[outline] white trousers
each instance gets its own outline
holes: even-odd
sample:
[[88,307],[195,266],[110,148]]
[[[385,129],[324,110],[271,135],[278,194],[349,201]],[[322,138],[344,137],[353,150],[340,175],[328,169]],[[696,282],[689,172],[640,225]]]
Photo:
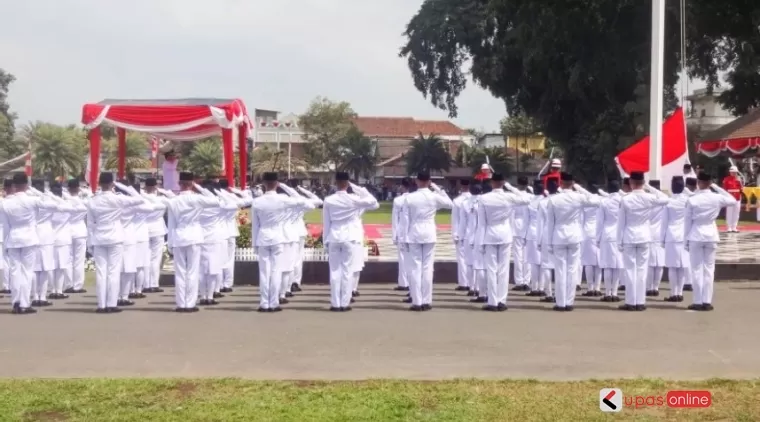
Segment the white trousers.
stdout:
[[513,254],[514,278],[516,286],[527,285],[530,283],[531,267],[527,261],[526,246],[526,239],[517,237],[514,237],[511,246]]
[[163,236],[154,236],[149,239],[150,257],[150,263],[149,267],[146,271],[146,277],[145,286],[148,288],[158,288],[161,270],[161,266],[165,241]]
[[465,251],[468,246],[465,245],[461,242],[456,242],[455,247],[457,263],[457,282],[458,286],[463,287],[468,287],[467,272],[467,265],[465,257]]
[[601,291],[602,273],[602,269],[597,266],[592,265],[588,265],[583,267],[584,268],[587,285],[587,289],[590,291]]
[[556,305],[559,307],[566,307],[573,306],[576,293],[576,287],[580,273],[581,243],[576,244],[560,245],[554,245],[552,255],[555,272]]
[[649,266],[647,273],[647,286],[645,290],[658,291],[663,277],[664,269],[663,267],[655,267]]
[[354,285],[354,272],[352,272],[351,264],[354,258],[354,254],[357,249],[355,245],[350,243],[332,243],[328,245],[328,256],[330,280],[330,299],[332,308],[345,308],[350,307],[350,302]]
[[726,223],[728,231],[736,231],[738,226],[739,218],[741,209],[741,205],[740,201],[736,201],[736,203],[726,207]]
[[120,278],[123,262],[123,244],[93,246],[93,257],[95,265],[97,306],[100,309],[116,307],[119,298]]
[[199,282],[199,292],[201,299],[208,300],[214,300],[214,293],[218,290],[221,283],[221,274],[201,274]]
[[304,257],[305,237],[301,237],[295,246],[295,263],[291,282],[296,284],[300,286],[302,282],[302,273],[303,269]]
[[398,286],[409,288],[408,273],[406,258],[407,254],[401,245],[397,245],[398,247]]
[[605,296],[611,297],[617,296],[620,282],[620,269],[612,268],[604,268],[603,273],[605,292]]
[[225,288],[233,288],[234,280],[235,255],[237,238],[233,237],[228,239],[227,247],[228,249],[228,260],[226,264],[223,269],[222,273],[221,286]]
[[201,245],[190,245],[186,246],[173,248],[174,256],[175,282],[175,300],[178,308],[194,308],[197,303],[199,289]]
[[484,263],[486,268],[487,292],[488,305],[495,306],[506,303],[508,295],[509,273],[509,261],[511,244],[499,244],[495,245],[485,245]]
[[683,291],[688,272],[688,268],[668,268],[669,284],[670,284],[671,296],[683,296]]
[[625,244],[622,256],[624,265],[623,274],[623,278],[625,285],[625,303],[628,305],[645,305],[646,299],[646,283],[648,271],[648,262],[650,247],[650,243],[644,243],[640,244]]
[[279,303],[282,272],[279,267],[282,259],[283,245],[266,246],[258,247],[259,282],[260,300],[260,307],[264,309],[274,309],[279,307]]
[[83,289],[85,277],[85,266],[87,246],[86,238],[73,238],[71,247],[72,261],[72,267],[70,272],[70,276],[66,282],[64,287],[79,290]]
[[39,301],[45,301],[47,297],[49,285],[53,278],[55,270],[51,270],[47,271],[37,271],[35,275],[36,277],[36,284],[33,289],[32,294],[32,299]]
[[27,247],[23,248],[15,248],[7,249],[6,252],[10,269],[9,276],[10,280],[11,302],[14,304],[18,303],[21,308],[28,308],[30,305],[31,289],[35,275],[34,270],[37,253],[36,247]]
[[530,285],[531,291],[535,292],[540,290],[541,284],[541,277],[542,273],[541,269],[540,264],[531,264],[530,277],[531,282]]
[[129,300],[129,294],[135,291],[136,272],[134,273],[121,273],[121,278],[119,300]]
[[477,287],[476,288],[479,297],[487,297],[488,287],[487,279],[486,270],[474,270],[474,277],[475,283]]
[[420,306],[424,304],[432,305],[433,278],[435,249],[435,243],[412,243],[408,245],[409,249],[408,255],[409,259],[409,273],[410,293],[413,305]]
[[63,294],[64,286],[70,278],[71,268],[67,268],[65,269],[58,269],[54,270],[53,277],[53,282],[52,293],[59,294]]
[[715,242],[697,242],[689,241],[689,252],[692,274],[693,296],[693,304],[712,304],[716,253],[717,246]]
[[292,264],[295,259],[296,244],[294,241],[283,245],[283,250],[280,264],[282,273],[281,284],[279,294],[280,292],[280,298],[285,299],[287,291],[290,293],[294,267]]

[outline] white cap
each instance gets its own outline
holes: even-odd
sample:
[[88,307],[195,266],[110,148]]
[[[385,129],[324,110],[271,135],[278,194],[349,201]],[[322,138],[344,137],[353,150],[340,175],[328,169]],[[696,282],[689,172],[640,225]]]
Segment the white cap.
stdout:
[[561,162],[560,160],[556,158],[551,160],[551,167],[561,167]]
[[490,166],[487,164],[485,163],[481,165],[481,170],[489,170],[490,172]]
[[729,168],[729,172],[738,172],[738,168],[736,166],[732,166]]

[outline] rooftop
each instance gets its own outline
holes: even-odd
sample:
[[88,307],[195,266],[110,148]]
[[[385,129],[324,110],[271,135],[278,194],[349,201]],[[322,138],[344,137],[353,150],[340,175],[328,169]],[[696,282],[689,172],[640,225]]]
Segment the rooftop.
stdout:
[[738,118],[731,122],[713,131],[706,134],[700,141],[704,142],[728,140],[760,137],[760,109],[755,109],[743,116]]
[[361,116],[355,118],[354,121],[358,128],[366,135],[370,137],[399,138],[415,138],[421,133],[424,135],[434,134],[442,136],[462,136],[467,135],[467,132],[448,121],[426,120],[416,120],[410,117],[365,117]]

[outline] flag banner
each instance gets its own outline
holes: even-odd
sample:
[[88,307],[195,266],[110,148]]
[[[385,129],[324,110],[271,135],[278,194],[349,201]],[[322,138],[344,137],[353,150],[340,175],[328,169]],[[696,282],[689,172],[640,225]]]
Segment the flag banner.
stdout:
[[[660,182],[662,186],[669,186],[672,176],[683,176],[683,165],[689,163],[686,129],[683,109],[679,107],[675,112],[664,121],[662,129],[662,149]],[[622,177],[627,177],[634,171],[641,171],[646,173],[645,178],[650,181],[649,167],[650,137],[646,136],[617,155],[615,160]]]

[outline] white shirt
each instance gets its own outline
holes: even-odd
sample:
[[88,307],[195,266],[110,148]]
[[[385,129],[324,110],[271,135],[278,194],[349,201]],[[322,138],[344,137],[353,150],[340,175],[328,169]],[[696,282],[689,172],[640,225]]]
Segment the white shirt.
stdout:
[[623,196],[622,192],[618,191],[610,194],[606,197],[602,199],[600,205],[597,210],[596,233],[595,239],[599,242],[608,242],[617,243],[617,235],[620,206],[620,202]]
[[182,191],[170,200],[167,208],[168,212],[168,246],[172,248],[175,247],[182,247],[204,243],[204,234],[200,222],[200,218],[201,214],[205,208],[214,208],[219,206],[219,200],[215,197],[209,197],[195,193],[191,191]]
[[541,200],[545,198],[541,195],[534,195],[531,200],[527,208],[528,219],[527,224],[526,236],[526,240],[534,241],[534,242],[539,240],[539,232],[540,234],[539,225],[539,207]]
[[366,210],[377,209],[379,205],[375,197],[371,195],[361,195],[349,194],[345,191],[339,191],[325,198],[323,208],[323,241],[325,244],[336,243],[358,243],[363,242],[363,232],[357,230],[357,224],[361,224],[361,213]]
[[[236,213],[238,209],[237,201],[230,198],[220,193],[218,196],[219,203],[217,207],[204,208],[200,216],[200,223],[203,230],[204,243],[216,243],[226,241],[230,236],[229,223],[230,213]],[[215,196],[210,192],[206,191],[204,195],[212,198]]]
[[475,241],[475,246],[506,244],[512,243],[514,233],[512,227],[514,213],[516,208],[522,206],[529,204],[530,198],[526,195],[517,194],[506,192],[502,189],[496,189],[491,192],[481,195],[477,211],[478,225],[478,230]]
[[434,243],[437,241],[437,227],[435,221],[435,216],[438,209],[444,208],[451,209],[453,204],[446,194],[439,189],[435,192],[425,189],[420,189],[406,196],[406,206],[404,209],[404,218],[407,224],[405,232],[407,232],[406,243],[413,243],[417,244]]
[[572,191],[567,190],[560,194],[551,196],[548,202],[546,216],[546,229],[551,237],[549,241],[551,245],[564,245],[581,243],[584,239],[584,234],[582,222],[583,212],[584,208],[594,208],[598,206],[601,201],[599,196]]
[[251,207],[252,233],[253,245],[256,247],[272,246],[291,242],[286,235],[285,231],[290,227],[290,220],[291,211],[299,209],[307,206],[306,200],[300,196],[294,197],[290,197],[286,195],[277,194],[275,190],[271,190],[253,199]]
[[683,242],[685,233],[684,223],[686,204],[690,195],[684,192],[672,196],[666,206],[661,225],[661,233],[659,238],[660,242],[677,243]]
[[118,195],[112,191],[102,192],[90,199],[87,205],[87,217],[88,243],[93,246],[103,246],[124,243],[124,229],[122,223],[122,217],[124,210],[142,204],[143,199],[124,195]]
[[719,234],[715,220],[718,216],[721,209],[727,206],[736,204],[736,199],[723,189],[714,184],[712,186],[720,193],[714,193],[708,189],[702,190],[697,190],[693,195],[688,198],[685,210],[684,223],[685,241],[690,242],[719,242]]
[[163,188],[168,190],[175,191],[179,191],[179,175],[177,170],[178,160],[176,159],[172,162],[168,161],[164,161],[162,166],[163,182]]
[[[527,237],[529,221],[529,214],[528,207],[530,203],[531,202],[521,205],[515,207],[512,219],[513,236],[524,239]],[[517,195],[521,195],[528,199],[529,202],[535,196],[526,190],[522,191],[508,184],[505,185],[510,192]]]
[[89,197],[82,197],[82,195],[73,196],[64,194],[64,196],[71,205],[73,210],[70,213],[68,224],[72,239],[79,239],[86,238],[88,234],[87,231],[87,227],[85,222],[87,213],[87,202]]
[[466,225],[466,214],[462,210],[463,205],[471,195],[469,192],[463,192],[452,201],[453,202],[451,217],[451,231],[453,240],[457,242],[461,240],[460,234],[462,225]]
[[2,213],[0,213],[2,220],[4,240],[4,248],[21,248],[39,245],[39,239],[36,226],[39,210],[43,208],[54,213],[59,208],[55,202],[44,201],[39,197],[31,195],[25,192],[18,192],[6,197],[2,202]]
[[551,244],[551,237],[550,233],[547,229],[547,215],[550,198],[559,194],[554,194],[543,198],[538,202],[538,221],[537,225],[538,231],[537,235],[539,242],[539,246],[547,246]]
[[409,194],[405,192],[402,194],[395,197],[392,204],[391,225],[391,234],[392,240],[394,244],[403,243],[400,239],[399,233],[401,227],[406,227],[402,219],[403,213],[402,211],[405,204],[405,197]]
[[53,220],[56,213],[63,213],[66,220],[68,220],[68,212],[72,210],[70,204],[59,198],[54,198],[51,193],[42,194],[37,194],[41,201],[49,203],[50,207],[41,208],[37,214],[37,233],[39,240],[39,245],[54,245],[56,242],[56,234],[54,229]]
[[298,198],[302,201],[303,205],[295,208],[291,208],[287,211],[288,215],[286,222],[286,226],[285,235],[288,243],[297,242],[308,234],[304,220],[304,215],[307,210],[314,209],[315,205],[313,201],[305,198],[300,195],[292,188],[284,184],[280,184],[280,187],[286,192],[283,195],[293,198]]
[[478,225],[477,210],[480,205],[480,195],[471,195],[463,204],[462,209],[462,213],[466,215],[466,225],[462,224],[460,232],[460,238],[464,240],[465,243],[471,246],[475,245],[476,234],[478,230]]
[[146,217],[145,223],[147,227],[149,237],[157,237],[167,235],[167,229],[164,217],[169,202],[169,198],[153,193],[142,192],[141,196],[151,202],[154,208]]
[[[72,233],[70,225],[70,220],[74,211],[71,201],[67,203],[70,207],[68,211],[58,211],[54,213],[51,220],[51,224],[55,239],[53,243],[57,246],[64,246],[72,244]],[[65,201],[64,199],[60,198],[60,201]],[[85,213],[86,215],[86,208]]]
[[238,207],[234,210],[228,210],[226,222],[228,238],[235,238],[239,236],[239,232],[237,216],[240,208],[250,207],[254,198],[250,195],[250,191],[242,192],[240,197],[233,193],[228,191],[222,190],[219,195],[224,197],[229,201],[236,204]]
[[618,244],[640,244],[649,243],[653,241],[658,241],[659,237],[653,238],[650,224],[652,208],[658,206],[667,205],[669,199],[666,197],[660,197],[647,192],[642,189],[637,189],[622,197],[620,206],[617,236],[617,240]]

